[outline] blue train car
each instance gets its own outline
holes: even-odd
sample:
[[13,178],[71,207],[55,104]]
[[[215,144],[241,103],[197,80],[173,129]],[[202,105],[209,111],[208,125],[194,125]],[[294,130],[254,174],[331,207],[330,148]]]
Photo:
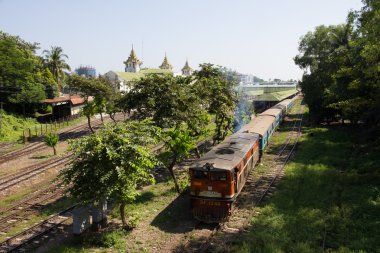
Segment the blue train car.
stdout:
[[250,121],[249,123],[242,127],[242,129],[238,131],[240,132],[244,132],[255,133],[259,134],[260,138],[259,139],[259,145],[260,155],[263,152],[276,128],[276,122],[275,117],[267,115],[259,115]]
[[265,111],[258,115],[262,116],[266,115],[267,116],[271,116],[275,118],[275,129],[279,126],[282,121],[285,114],[282,108],[278,108],[277,105]]
[[293,104],[293,103],[292,99],[286,99],[282,101],[276,105],[275,104],[275,108],[276,106],[284,108],[285,112],[284,115],[290,110]]

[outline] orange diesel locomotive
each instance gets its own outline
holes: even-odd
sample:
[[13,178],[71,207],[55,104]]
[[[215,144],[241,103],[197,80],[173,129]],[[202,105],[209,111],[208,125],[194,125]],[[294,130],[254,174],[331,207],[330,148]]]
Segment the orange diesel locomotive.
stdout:
[[215,147],[203,157],[195,162],[190,168],[191,185],[190,190],[192,209],[195,218],[201,221],[208,222],[219,222],[227,219],[232,210],[232,204],[240,192],[244,185],[249,174],[259,159],[259,135],[252,133],[237,132]]

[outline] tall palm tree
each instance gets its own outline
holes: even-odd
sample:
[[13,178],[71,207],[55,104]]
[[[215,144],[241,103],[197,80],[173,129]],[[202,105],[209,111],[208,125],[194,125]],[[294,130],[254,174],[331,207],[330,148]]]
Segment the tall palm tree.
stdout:
[[58,84],[58,88],[60,92],[62,87],[61,83],[65,76],[64,70],[71,70],[70,66],[66,63],[64,58],[68,59],[68,55],[64,54],[62,48],[57,46],[52,46],[50,51],[48,50],[44,50],[43,52],[45,55],[45,62],[47,66],[53,74],[54,78]]

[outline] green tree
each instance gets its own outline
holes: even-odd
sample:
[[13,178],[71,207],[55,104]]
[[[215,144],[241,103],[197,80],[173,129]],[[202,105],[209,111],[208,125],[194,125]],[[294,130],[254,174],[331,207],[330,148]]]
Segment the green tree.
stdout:
[[228,133],[228,131],[232,131],[233,115],[234,109],[236,105],[236,93],[233,88],[237,85],[233,78],[228,80],[221,70],[211,64],[200,64],[201,69],[194,74],[196,79],[193,85],[193,90],[201,100],[204,108],[207,108],[208,112],[214,114],[216,127],[213,139],[214,144],[224,139]]
[[177,179],[174,172],[174,167],[178,160],[181,156],[186,157],[188,156],[190,151],[197,147],[193,144],[193,140],[186,129],[176,128],[174,130],[170,130],[166,132],[165,137],[167,138],[165,141],[165,146],[171,153],[171,161],[168,167],[169,170],[175,184],[176,191],[180,194],[180,190]]
[[56,145],[58,144],[59,138],[58,134],[54,133],[49,133],[45,136],[44,141],[47,146],[54,148],[53,149],[54,155],[56,155],[57,154],[56,149]]
[[68,76],[67,82],[71,90],[81,93],[79,94],[84,98],[85,102],[85,106],[83,108],[83,113],[87,118],[88,125],[92,133],[95,133],[91,125],[91,117],[95,115],[98,112],[104,112],[104,104],[108,97],[111,92],[111,88],[105,83],[101,80],[94,78],[88,78],[76,75]]
[[56,46],[52,46],[50,50],[44,50],[43,52],[45,55],[45,63],[46,65],[50,70],[54,77],[54,78],[58,85],[58,90],[61,91],[62,87],[62,83],[65,77],[65,73],[64,70],[66,70],[70,71],[71,69],[69,65],[65,62],[65,58],[68,59],[67,55],[63,53],[63,49],[60,47]]
[[[329,104],[337,102],[342,96],[347,96],[346,81],[340,89],[335,88],[337,84],[335,78],[340,68],[342,62],[346,57],[348,42],[348,37],[350,33],[350,26],[346,25],[328,26],[321,25],[317,27],[314,32],[307,33],[301,40],[299,47],[300,54],[295,57],[295,63],[305,70],[301,84],[301,87],[305,95],[305,100],[309,107],[310,113],[316,122],[323,120],[331,120],[337,112],[334,108],[328,106]],[[333,91],[339,91],[340,94]]]
[[150,146],[156,144],[160,133],[160,129],[153,126],[151,122],[146,121],[138,122],[133,121],[125,125],[110,126],[110,124],[95,134],[75,141],[70,142],[70,148],[73,153],[74,157],[72,165],[60,172],[59,177],[67,187],[72,196],[78,201],[85,204],[99,203],[105,199],[110,198],[119,205],[121,218],[124,228],[127,224],[125,213],[125,205],[133,202],[139,194],[138,188],[146,184],[153,183],[155,179],[150,172],[158,162],[154,156],[150,151]]
[[25,41],[18,37],[7,34],[0,31],[0,99],[8,103],[22,106],[22,110],[25,115],[25,108],[30,108],[32,112],[36,105],[42,101],[46,96],[50,97],[52,92],[54,94],[55,82],[51,77],[51,73],[43,66],[42,57],[36,56],[35,51],[38,48],[36,43],[32,44]]
[[181,124],[183,122],[185,111],[193,105],[188,104],[186,91],[185,87],[190,85],[191,79],[187,77],[180,77],[182,76],[175,77],[172,75],[157,75],[153,74],[140,79],[134,83],[132,88],[125,96],[124,102],[129,111],[133,109],[136,110],[133,117],[139,119],[152,118],[156,125],[163,128],[176,126]]
[[380,47],[379,43],[380,37],[380,2],[376,0],[364,0],[364,6],[360,11],[352,12],[348,15],[346,24],[334,26],[318,26],[314,32],[308,32],[301,40],[299,48],[300,54],[295,57],[295,62],[305,71],[301,84],[302,89],[312,117],[318,122],[323,120],[328,121],[333,120],[337,114],[342,120],[348,119],[353,123],[361,122],[378,124],[380,120],[378,112],[380,108],[380,85],[379,81],[380,71]]

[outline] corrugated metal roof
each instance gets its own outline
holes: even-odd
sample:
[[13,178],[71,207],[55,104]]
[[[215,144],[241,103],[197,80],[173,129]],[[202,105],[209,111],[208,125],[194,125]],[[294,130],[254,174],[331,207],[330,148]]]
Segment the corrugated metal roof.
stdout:
[[[43,103],[54,104],[65,102],[69,102],[70,100],[72,104],[75,105],[82,104],[85,102],[84,98],[78,95],[71,95],[73,96],[68,96],[58,97],[51,99],[45,99]],[[91,96],[89,96],[88,99],[88,101],[93,101],[94,98]]]
[[295,89],[291,89],[293,90],[281,91],[269,93],[265,93],[261,95],[257,96],[258,97],[254,100],[257,101],[280,101],[297,93],[298,91]]
[[226,170],[231,170],[235,168],[242,160],[250,149],[258,139],[260,137],[256,134],[237,132],[224,140],[223,142],[216,146],[204,156],[192,164],[189,168],[195,168],[207,170],[206,168],[203,168],[207,163],[212,165],[215,169]]

